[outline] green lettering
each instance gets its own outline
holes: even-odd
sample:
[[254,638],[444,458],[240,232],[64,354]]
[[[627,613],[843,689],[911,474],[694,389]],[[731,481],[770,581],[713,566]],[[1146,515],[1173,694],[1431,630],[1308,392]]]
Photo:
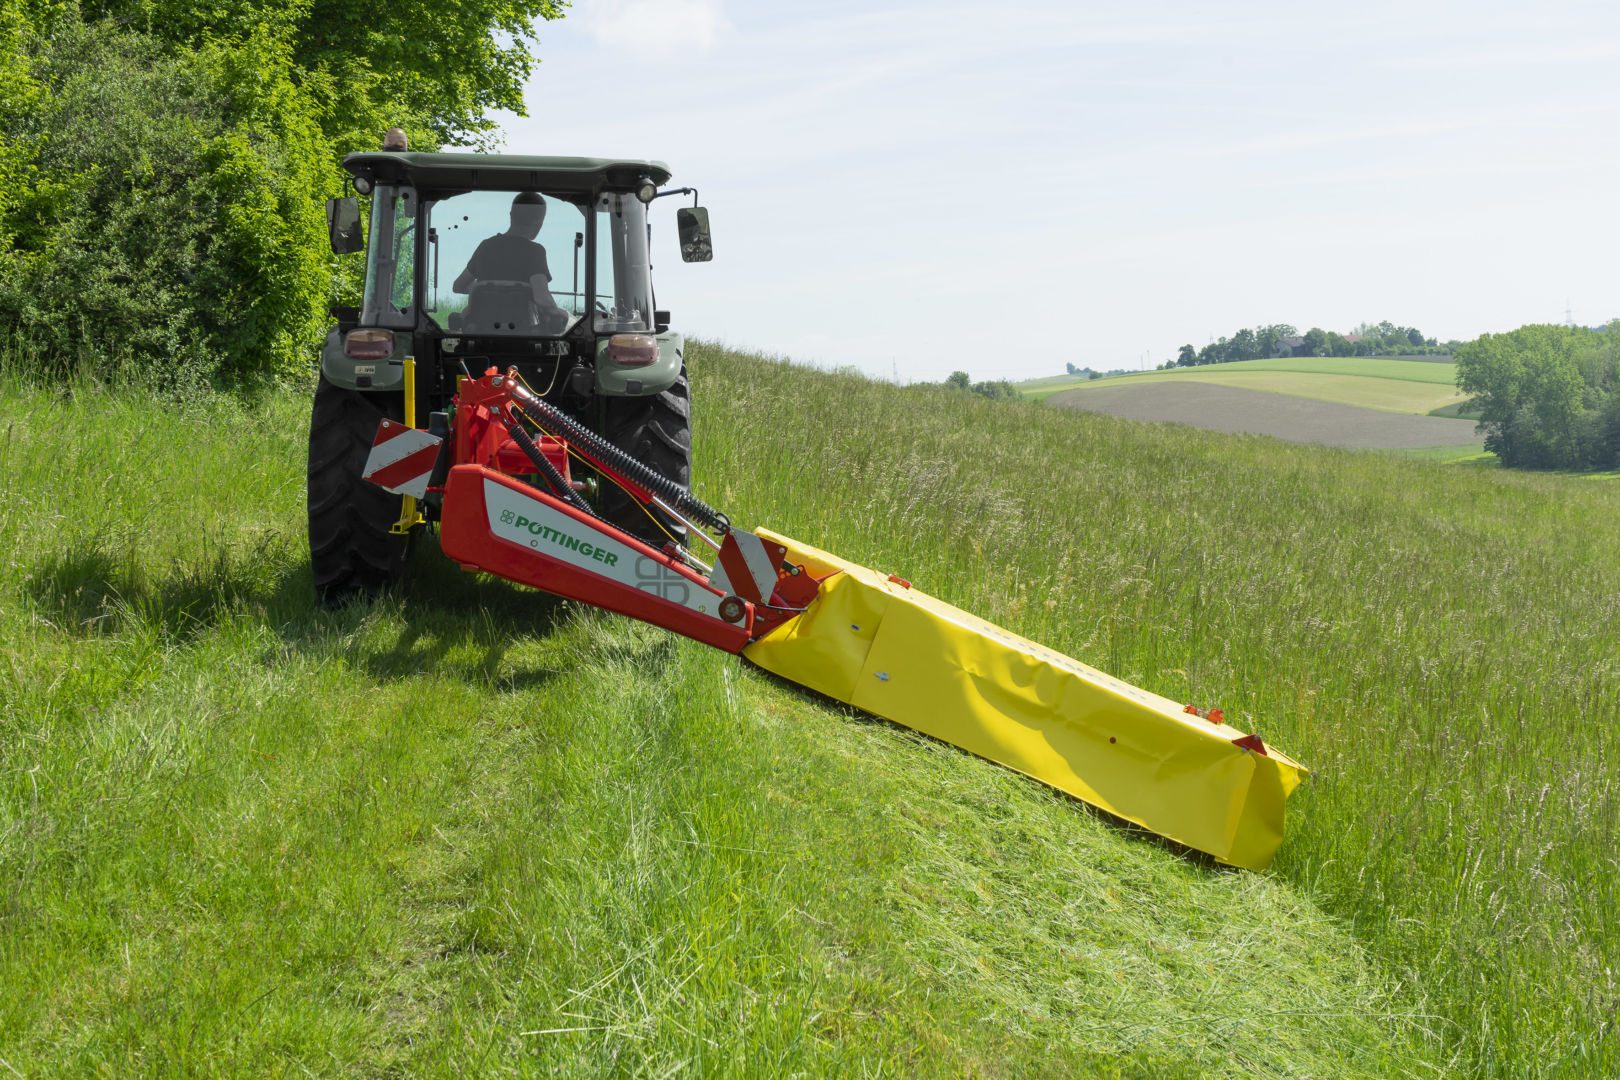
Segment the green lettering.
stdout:
[[608,566],[612,566],[616,565],[618,557],[617,554],[611,553],[604,553],[605,556],[603,560]]

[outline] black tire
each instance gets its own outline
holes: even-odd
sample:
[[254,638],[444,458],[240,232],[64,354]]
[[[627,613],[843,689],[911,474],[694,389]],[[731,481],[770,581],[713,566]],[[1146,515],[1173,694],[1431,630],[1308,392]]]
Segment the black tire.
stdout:
[[308,533],[314,586],[318,601],[329,607],[382,592],[400,580],[409,546],[409,538],[391,534],[390,530],[399,519],[402,499],[364,480],[362,474],[378,424],[384,417],[400,420],[403,416],[403,397],[397,393],[363,393],[338,387],[320,378],[312,407],[307,478]]
[[[658,394],[637,398],[616,398],[608,400],[604,436],[619,448],[684,489],[690,490],[691,458],[691,400],[687,376],[684,368],[673,385]],[[686,542],[686,529],[678,522],[655,510],[665,529],[658,528],[645,510],[613,483],[603,479],[600,503],[603,518],[659,549],[673,536],[684,546]]]

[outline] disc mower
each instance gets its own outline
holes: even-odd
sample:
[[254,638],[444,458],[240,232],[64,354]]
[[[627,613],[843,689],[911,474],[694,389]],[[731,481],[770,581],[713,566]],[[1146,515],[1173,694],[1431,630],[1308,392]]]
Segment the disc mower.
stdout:
[[[358,193],[372,198],[369,244],[361,239],[357,203],[338,199],[328,209],[334,249],[368,251],[364,308],[343,314],[329,342],[311,432],[310,525],[317,588],[328,601],[396,579],[410,533],[433,522],[444,554],[464,567],[634,618],[745,658],[788,680],[968,750],[1232,866],[1264,868],[1282,840],[1283,805],[1306,771],[1259,737],[1230,728],[1222,713],[1151,694],[934,599],[897,575],[876,572],[765,529],[745,530],[693,493],[689,480],[689,412],[680,339],[651,305],[645,208],[664,195],[670,173],[660,162],[387,153],[345,159]],[[477,203],[510,213],[513,234],[545,248],[543,257],[509,239],[497,242],[505,262],[490,255],[470,212]],[[685,207],[678,216],[683,260],[706,261],[711,249],[707,213]],[[519,213],[537,197],[565,216],[567,228],[549,230]],[[561,269],[570,256],[584,274]]]

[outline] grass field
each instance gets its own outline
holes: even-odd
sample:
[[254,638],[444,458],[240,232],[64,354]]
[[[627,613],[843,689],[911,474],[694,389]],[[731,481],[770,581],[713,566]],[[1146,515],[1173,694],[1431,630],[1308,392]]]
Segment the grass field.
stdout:
[[1167,696],[1214,701],[1316,770],[1291,805],[1290,836],[1272,873],[1219,872],[985,763],[807,696],[723,656],[638,626],[457,574],[421,551],[402,596],[331,615],[311,609],[301,519],[304,404],[294,395],[171,406],[136,392],[59,394],[5,382],[0,468],[0,843],[0,1062],[23,1075],[394,1073],[943,1075],[1600,1076],[1620,1070],[1616,836],[1620,781],[1620,555],[1609,541],[1620,486],[1212,435],[922,388],[903,389],[694,347],[699,491],[733,514],[909,577],[925,589]]
[[1050,406],[1091,411],[1144,422],[1184,424],[1202,430],[1267,436],[1289,441],[1346,448],[1404,451],[1435,446],[1466,446],[1471,453],[1481,451],[1483,440],[1472,421],[1372,409],[1330,401],[1189,380],[1151,380],[1057,394],[1046,400]]
[[1019,385],[1027,400],[1047,400],[1058,394],[1135,385],[1161,385],[1167,382],[1195,382],[1300,397],[1377,410],[1422,415],[1454,406],[1466,397],[1455,389],[1455,364],[1381,358],[1296,358],[1252,361],[1141,373],[1095,380],[1043,380]]

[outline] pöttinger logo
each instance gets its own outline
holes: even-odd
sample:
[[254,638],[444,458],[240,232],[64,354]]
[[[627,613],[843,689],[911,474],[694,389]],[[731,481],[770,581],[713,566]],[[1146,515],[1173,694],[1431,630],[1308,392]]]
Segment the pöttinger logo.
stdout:
[[641,555],[637,561],[635,572],[637,588],[683,606],[689,603],[691,595],[690,586],[683,578],[666,570],[665,566],[650,558]]

